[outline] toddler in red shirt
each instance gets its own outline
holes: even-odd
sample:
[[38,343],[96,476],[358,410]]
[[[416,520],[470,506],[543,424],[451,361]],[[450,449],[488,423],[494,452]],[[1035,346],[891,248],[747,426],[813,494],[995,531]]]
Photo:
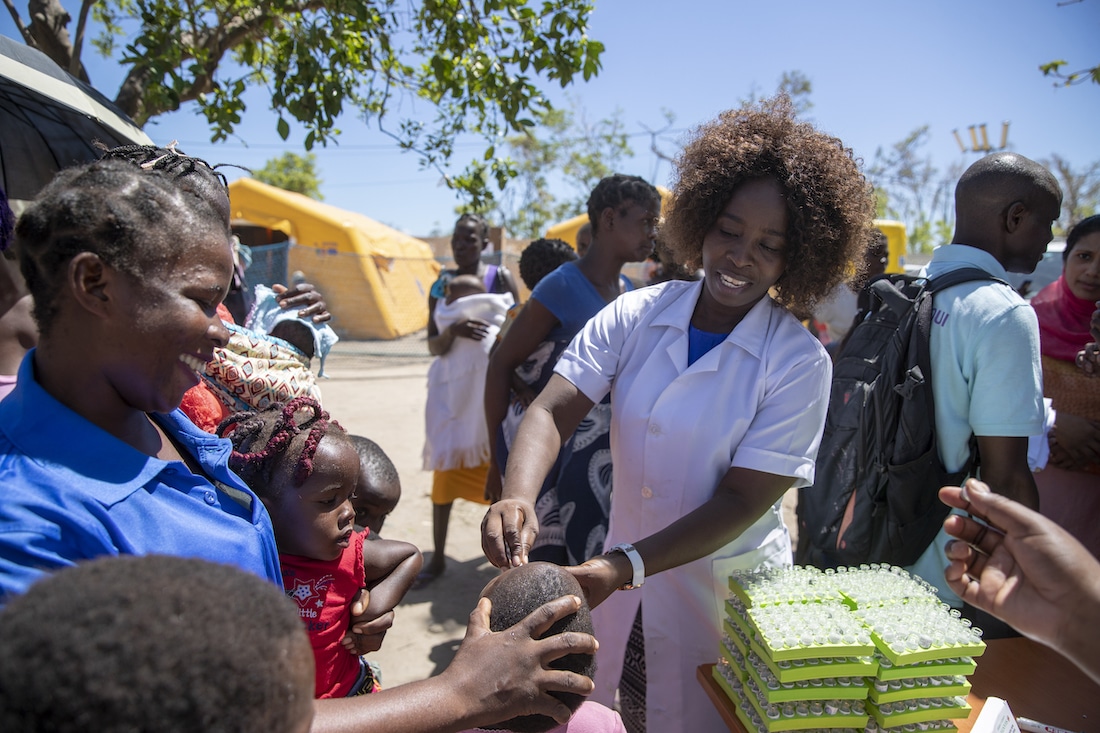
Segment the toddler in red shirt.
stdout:
[[[263,502],[270,515],[278,544],[284,591],[297,603],[299,616],[308,630],[316,665],[316,698],[348,697],[378,690],[379,686],[361,653],[377,650],[394,617],[393,610],[414,580],[422,562],[418,549],[409,543],[380,539],[363,546],[369,531],[355,532],[355,512],[351,502],[360,469],[360,458],[350,437],[312,397],[300,397],[285,403],[274,403],[263,410],[235,413],[220,425],[217,432],[234,442],[230,465]],[[353,607],[362,607],[362,613],[353,613]]]

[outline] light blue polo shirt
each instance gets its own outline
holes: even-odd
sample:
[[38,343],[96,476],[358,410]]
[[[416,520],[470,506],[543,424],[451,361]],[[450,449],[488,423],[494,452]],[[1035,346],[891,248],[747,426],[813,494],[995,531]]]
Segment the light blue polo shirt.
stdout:
[[[1026,437],[1043,432],[1044,412],[1038,324],[1034,309],[1010,287],[999,283],[976,281],[959,284],[935,295],[930,344],[939,455],[948,471],[959,471],[968,458],[970,435],[987,436]],[[966,267],[976,267],[1003,279],[1007,272],[994,256],[983,250],[953,243],[936,249],[925,273],[931,277]],[[939,588],[941,599],[960,607],[962,601],[947,587],[942,575],[947,562],[943,547],[950,538],[942,532],[910,570]]]
[[228,467],[231,443],[200,430],[179,410],[152,418],[193,456],[215,483],[192,473],[184,463],[151,458],[91,423],[50,396],[35,380],[32,350],[21,363],[15,390],[0,403],[0,604],[23,591],[41,575],[80,561],[106,555],[170,554],[232,564],[282,586],[272,524],[262,503]]

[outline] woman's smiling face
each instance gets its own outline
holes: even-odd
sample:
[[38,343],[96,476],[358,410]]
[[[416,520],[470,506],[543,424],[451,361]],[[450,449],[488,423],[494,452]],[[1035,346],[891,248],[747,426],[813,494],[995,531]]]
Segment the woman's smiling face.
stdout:
[[227,343],[228,333],[216,310],[227,292],[233,266],[227,233],[214,226],[201,226],[192,221],[190,227],[182,227],[172,235],[175,252],[160,262],[148,264],[141,279],[117,271],[121,311],[130,315],[112,331],[118,357],[107,376],[117,392],[130,407],[146,412],[170,412],[178,406],[185,392],[198,382],[215,349]]
[[782,276],[786,266],[787,209],[783,193],[777,181],[771,178],[748,180],[737,188],[702,241],[702,259],[705,281],[692,322],[699,329],[717,333],[730,331]]

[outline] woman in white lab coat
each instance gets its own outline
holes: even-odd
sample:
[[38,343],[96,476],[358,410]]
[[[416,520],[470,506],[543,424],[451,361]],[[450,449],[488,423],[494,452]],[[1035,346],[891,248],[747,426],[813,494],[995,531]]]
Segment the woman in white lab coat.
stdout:
[[664,234],[681,262],[704,268],[703,282],[668,282],[621,296],[586,324],[556,366],[556,374],[526,414],[509,460],[502,499],[491,507],[483,524],[483,545],[489,559],[500,568],[522,564],[538,528],[532,504],[560,446],[591,406],[610,391],[612,408],[611,446],[615,471],[607,552],[571,569],[589,596],[600,646],[594,699],[610,705],[618,687],[628,730],[665,733],[726,730],[695,678],[696,666],[717,659],[727,579],[732,569],[791,563],[790,541],[778,510],[785,490],[811,484],[828,400],[831,363],[820,343],[797,320],[840,281],[869,241],[873,204],[870,190],[850,153],[839,141],[795,120],[788,101],[782,97],[728,113],[699,129],[679,161],[675,197]]

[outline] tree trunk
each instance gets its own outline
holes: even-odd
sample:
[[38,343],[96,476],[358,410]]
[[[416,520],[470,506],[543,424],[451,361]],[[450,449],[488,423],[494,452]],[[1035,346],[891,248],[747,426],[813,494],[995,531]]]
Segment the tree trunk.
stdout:
[[[73,47],[67,27],[72,18],[61,4],[60,0],[28,0],[28,10],[31,20],[29,31],[40,49],[63,69],[69,69],[72,61]],[[88,84],[89,79],[83,64],[78,62],[75,76]]]

